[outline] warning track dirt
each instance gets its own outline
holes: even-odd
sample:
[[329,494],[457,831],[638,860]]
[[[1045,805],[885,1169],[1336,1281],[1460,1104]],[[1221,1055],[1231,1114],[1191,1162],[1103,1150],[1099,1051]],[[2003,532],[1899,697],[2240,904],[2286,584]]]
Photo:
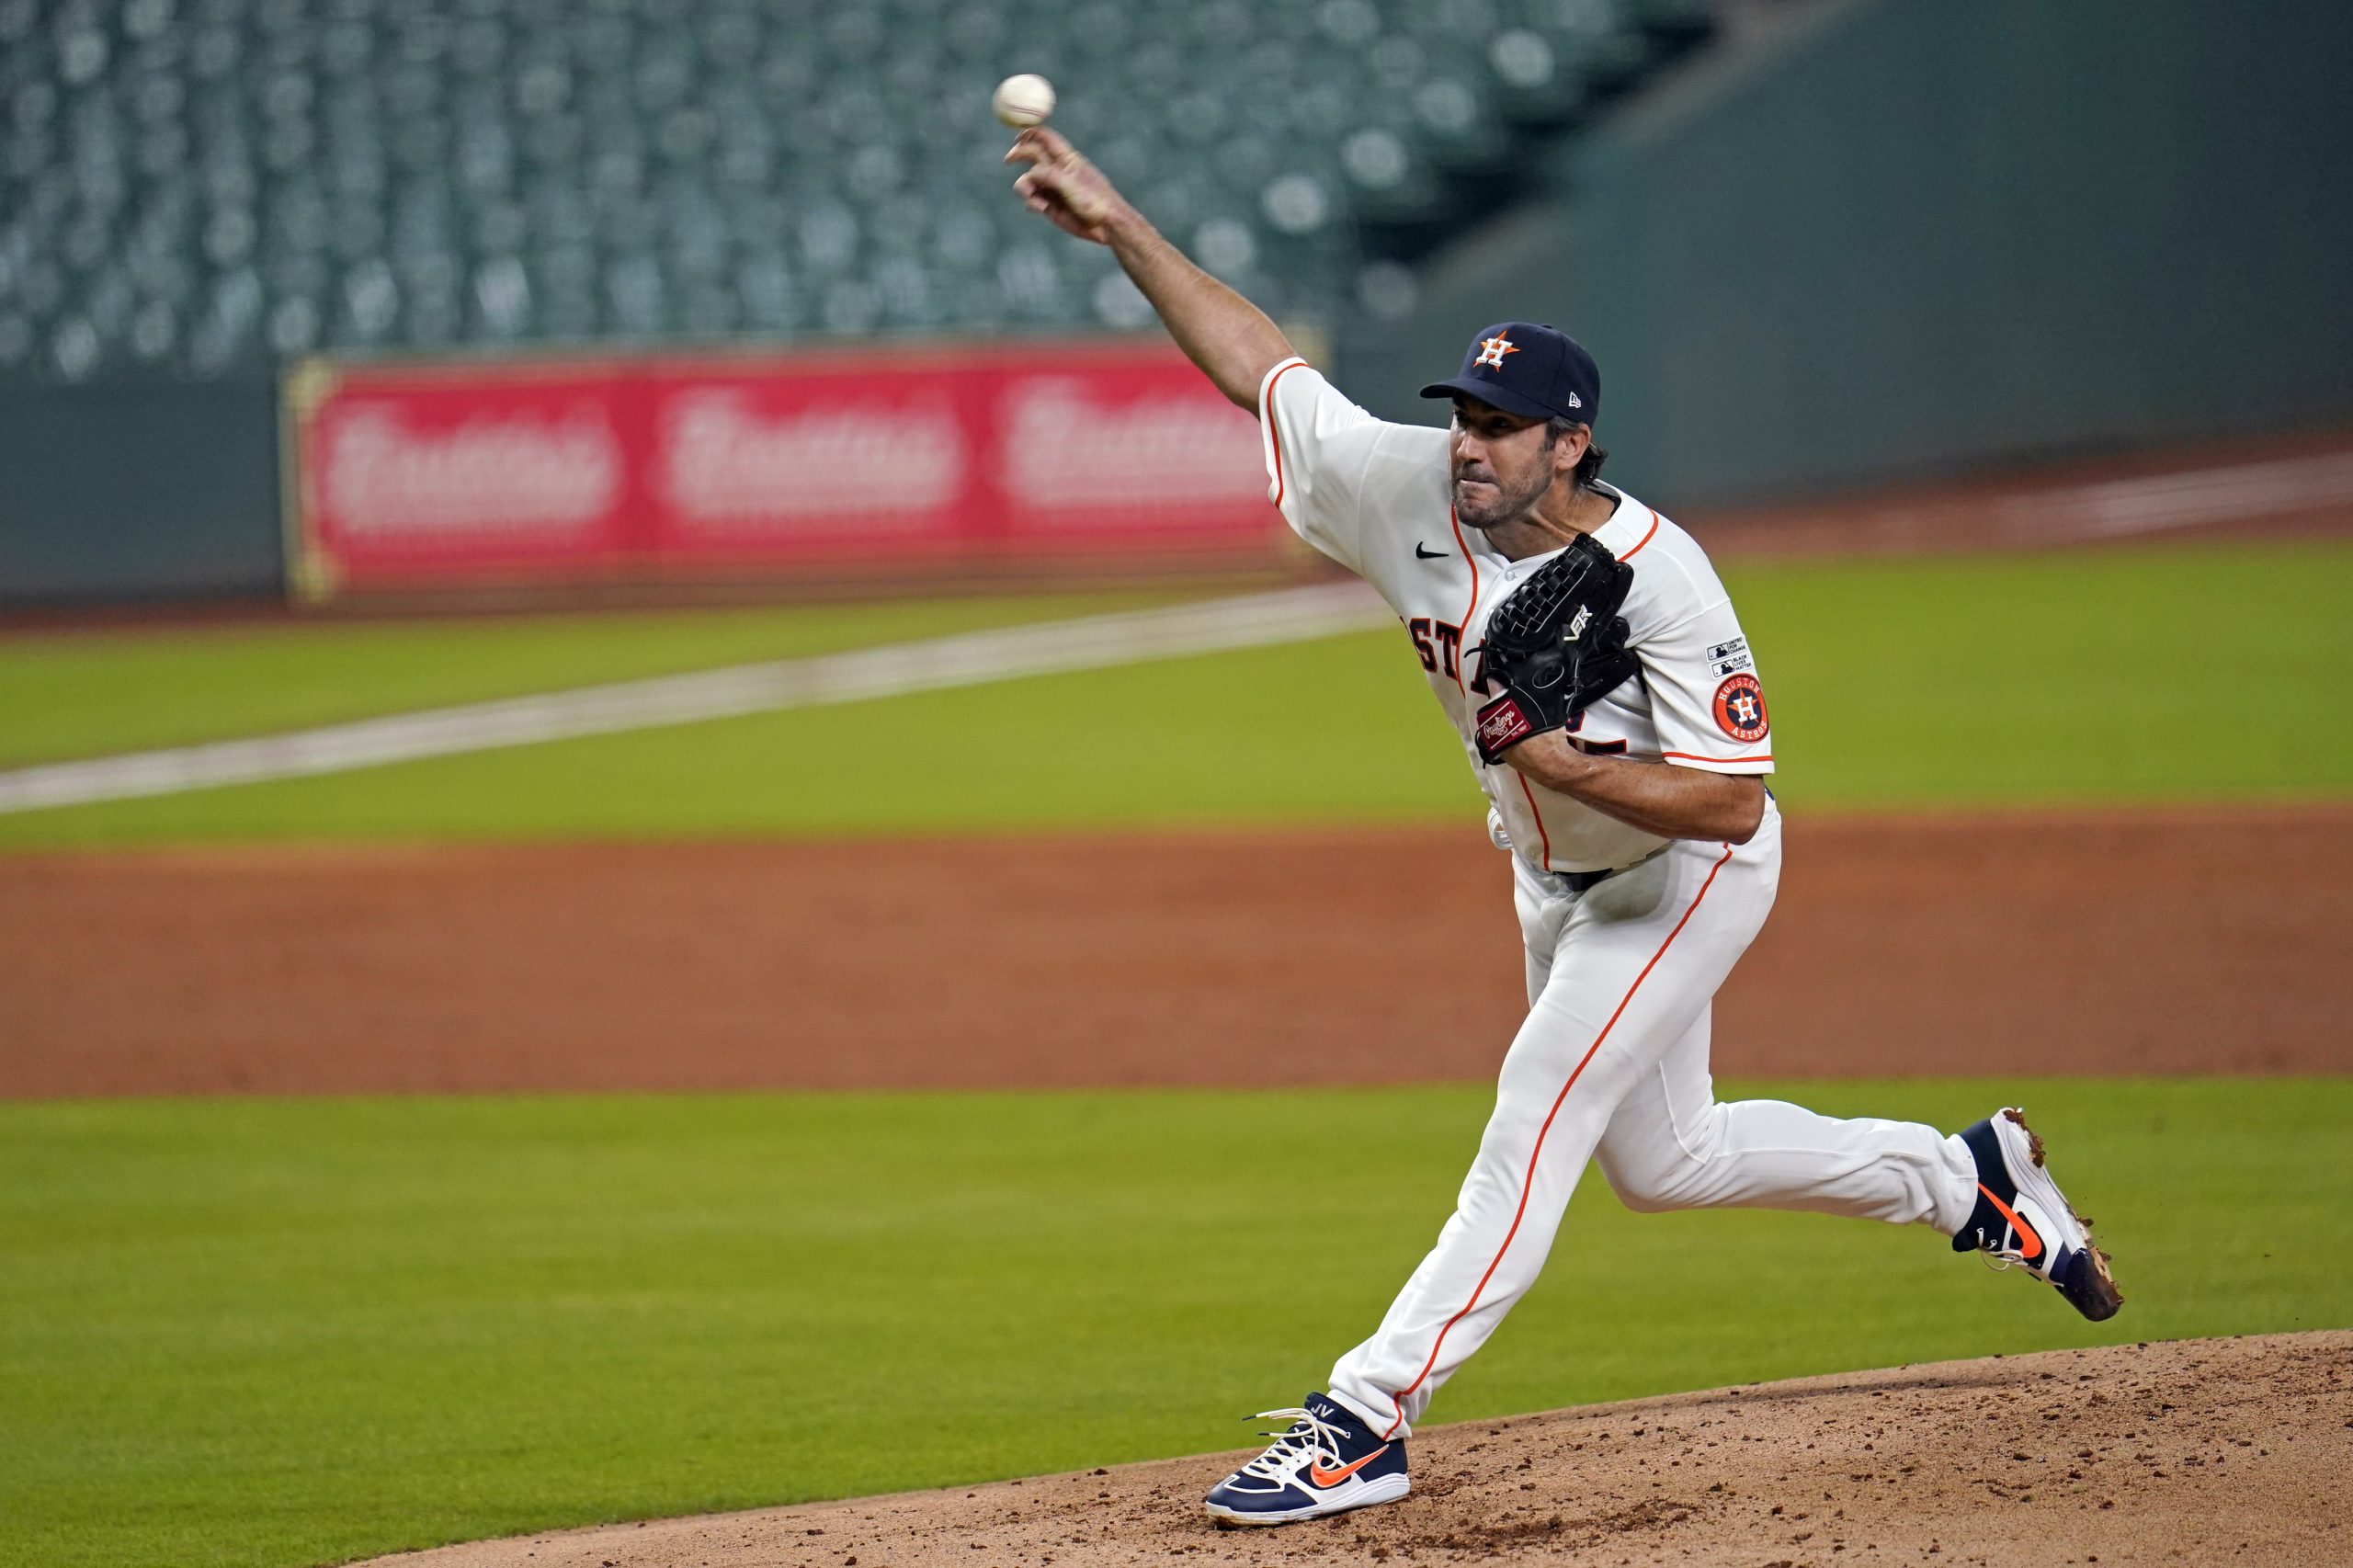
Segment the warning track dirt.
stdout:
[[1199,1508],[1199,1494],[1245,1454],[1210,1456],[985,1486],[518,1538],[379,1560],[374,1568],[909,1568],[945,1563],[1132,1564],[1188,1558],[1232,1563],[1557,1562],[1794,1568],[1904,1563],[2006,1565],[2165,1562],[2297,1565],[2353,1560],[2353,1331],[2052,1352],[1793,1381],[1432,1428],[1414,1438],[1415,1494],[1400,1504],[1273,1531],[1220,1532]]

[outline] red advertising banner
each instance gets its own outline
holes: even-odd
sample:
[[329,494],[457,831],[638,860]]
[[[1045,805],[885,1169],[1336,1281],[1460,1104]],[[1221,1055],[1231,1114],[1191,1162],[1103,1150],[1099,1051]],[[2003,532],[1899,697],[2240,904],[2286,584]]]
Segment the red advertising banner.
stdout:
[[287,385],[296,589],[314,598],[344,589],[806,573],[1087,555],[1271,559],[1283,530],[1268,501],[1256,420],[1227,403],[1170,345],[1118,341],[774,356],[302,366]]

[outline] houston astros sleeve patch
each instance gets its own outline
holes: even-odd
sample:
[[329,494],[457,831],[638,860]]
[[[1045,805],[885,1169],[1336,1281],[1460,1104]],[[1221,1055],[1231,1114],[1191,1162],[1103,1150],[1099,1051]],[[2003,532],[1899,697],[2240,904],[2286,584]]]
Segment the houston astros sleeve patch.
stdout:
[[1769,723],[1759,681],[1751,674],[1742,673],[1727,676],[1716,690],[1711,704],[1715,722],[1727,736],[1744,743],[1755,743],[1768,733]]

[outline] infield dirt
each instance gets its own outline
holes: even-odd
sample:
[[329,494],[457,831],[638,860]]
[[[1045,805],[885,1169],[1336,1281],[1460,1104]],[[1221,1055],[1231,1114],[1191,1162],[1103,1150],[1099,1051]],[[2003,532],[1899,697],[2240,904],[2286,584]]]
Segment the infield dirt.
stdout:
[[1243,1452],[942,1491],[518,1538],[377,1560],[376,1568],[911,1568],[925,1564],[1130,1564],[1183,1560],[1237,1563],[1531,1562],[1824,1568],[1831,1564],[2334,1563],[2353,1560],[2353,1333],[2335,1332],[2053,1352],[1793,1381],[1427,1429],[1412,1440],[1415,1494],[1400,1504],[1271,1531],[1217,1530],[1197,1499]]
[[[8,857],[0,869],[0,1096],[1406,1082],[1491,1078],[1524,1008],[1506,865],[1472,822],[1457,827],[882,843],[188,850]],[[1715,1065],[1722,1074],[1848,1075],[2352,1071],[2353,808],[2345,806],[1791,820],[1779,907],[1716,1004]]]

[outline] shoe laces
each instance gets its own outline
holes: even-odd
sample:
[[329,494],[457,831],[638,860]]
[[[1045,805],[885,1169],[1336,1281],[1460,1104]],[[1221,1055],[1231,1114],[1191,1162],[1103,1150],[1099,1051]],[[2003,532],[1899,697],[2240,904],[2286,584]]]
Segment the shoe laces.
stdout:
[[2008,1271],[2020,1258],[2013,1244],[2015,1233],[2009,1226],[2002,1224],[1997,1231],[1980,1227],[1976,1233],[1975,1253],[1990,1270],[1997,1273]]
[[2021,1267],[2038,1278],[2047,1278],[2062,1255],[2061,1249],[2045,1235],[2043,1256],[2046,1261],[2040,1268],[2026,1258],[2016,1226],[2004,1223],[1997,1236],[1980,1232],[1979,1256],[1992,1272],[2000,1273]]
[[1288,1423],[1286,1429],[1260,1433],[1277,1440],[1264,1452],[1243,1466],[1242,1472],[1274,1481],[1283,1481],[1305,1460],[1319,1455],[1338,1461],[1343,1430],[1302,1408],[1287,1408],[1257,1413],[1254,1419]]

